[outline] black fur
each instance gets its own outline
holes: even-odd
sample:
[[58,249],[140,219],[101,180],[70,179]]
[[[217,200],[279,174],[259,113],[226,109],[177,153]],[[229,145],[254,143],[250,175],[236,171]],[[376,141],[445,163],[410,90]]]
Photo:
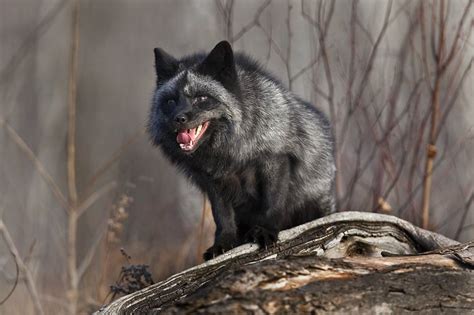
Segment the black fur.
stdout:
[[[197,54],[177,60],[160,49],[155,49],[157,84],[150,113],[148,130],[153,142],[161,148],[165,155],[208,195],[216,225],[215,244],[204,253],[205,259],[209,259],[245,242],[250,241],[265,246],[275,243],[279,231],[313,220],[334,211],[334,174],[333,141],[329,123],[321,112],[292,94],[277,80],[260,68],[258,64],[243,54],[234,54],[229,43],[221,42],[208,54]],[[198,126],[209,121],[208,128],[190,151],[184,151],[177,142],[177,132]]]

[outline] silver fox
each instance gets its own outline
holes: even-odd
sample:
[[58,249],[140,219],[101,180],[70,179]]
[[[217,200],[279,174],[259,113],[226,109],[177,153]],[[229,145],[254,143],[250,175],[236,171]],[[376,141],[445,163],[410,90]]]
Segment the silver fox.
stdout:
[[330,125],[324,114],[286,89],[279,81],[266,72],[251,58],[241,53],[234,53],[229,42],[222,41],[208,54],[200,53],[176,59],[159,48],[155,48],[156,87],[149,116],[148,132],[153,143],[160,147],[165,156],[181,170],[193,182],[208,195],[216,225],[215,242],[203,255],[206,260],[248,241],[267,246],[277,241],[278,231],[304,223],[331,213],[335,210],[335,188],[334,142]]

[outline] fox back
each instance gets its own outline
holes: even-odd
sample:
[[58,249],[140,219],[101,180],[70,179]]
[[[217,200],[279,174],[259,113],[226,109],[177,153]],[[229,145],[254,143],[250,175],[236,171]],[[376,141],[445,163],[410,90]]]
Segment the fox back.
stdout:
[[324,114],[286,89],[280,82],[265,71],[254,61],[244,54],[233,52],[229,43],[223,40],[208,54],[201,53],[176,59],[159,48],[155,48],[156,87],[149,116],[148,131],[153,143],[160,147],[165,156],[207,195],[211,203],[216,229],[214,245],[204,253],[204,258],[209,259],[245,242],[250,241],[266,246],[275,242],[279,231],[310,221],[333,212],[335,207],[334,180],[335,174],[333,140],[330,125]]

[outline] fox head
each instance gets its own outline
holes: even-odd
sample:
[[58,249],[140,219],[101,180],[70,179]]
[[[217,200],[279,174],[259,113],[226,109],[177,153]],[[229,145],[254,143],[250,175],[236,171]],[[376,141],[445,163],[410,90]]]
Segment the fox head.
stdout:
[[148,131],[154,144],[163,146],[179,154],[190,154],[202,147],[231,138],[232,133],[236,133],[241,117],[241,112],[239,106],[240,93],[239,82],[232,49],[228,41],[222,41],[215,46],[209,54],[198,54],[177,59],[159,48],[154,48],[156,77],[156,85],[149,117]]

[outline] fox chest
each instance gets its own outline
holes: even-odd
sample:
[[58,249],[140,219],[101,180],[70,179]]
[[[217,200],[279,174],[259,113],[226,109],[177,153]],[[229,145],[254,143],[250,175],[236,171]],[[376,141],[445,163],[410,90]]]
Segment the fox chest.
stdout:
[[229,173],[221,177],[214,179],[214,184],[216,189],[220,194],[223,199],[233,204],[233,206],[238,206],[247,202],[251,199],[257,199],[259,188],[259,184],[257,178],[257,172],[254,167],[250,167],[241,170]]

